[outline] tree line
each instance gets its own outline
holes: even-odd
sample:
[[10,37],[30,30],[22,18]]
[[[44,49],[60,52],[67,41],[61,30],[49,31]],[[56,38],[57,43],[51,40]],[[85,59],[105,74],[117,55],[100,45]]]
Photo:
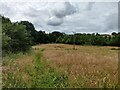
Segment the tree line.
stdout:
[[2,50],[3,54],[9,53],[24,52],[28,51],[32,45],[40,44],[55,43],[73,44],[73,40],[76,45],[91,45],[108,46],[120,46],[120,42],[119,44],[120,38],[120,32],[116,33],[117,32],[112,32],[114,33],[107,35],[109,34],[103,34],[95,33],[89,34],[83,33],[67,34],[56,31],[54,31],[51,33],[47,33],[44,31],[37,31],[32,23],[28,21],[13,22],[8,18],[1,16],[2,18]]

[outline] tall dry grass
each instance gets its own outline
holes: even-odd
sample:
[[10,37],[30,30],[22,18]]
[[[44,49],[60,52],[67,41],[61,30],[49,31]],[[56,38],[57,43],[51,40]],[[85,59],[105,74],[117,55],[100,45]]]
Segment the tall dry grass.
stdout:
[[110,47],[90,46],[80,46],[76,45],[76,50],[73,50],[73,46],[72,45],[58,44],[43,44],[41,45],[33,46],[33,50],[31,53],[27,54],[14,55],[6,57],[4,61],[2,66],[3,70],[2,69],[3,74],[2,78],[3,82],[2,85],[3,87],[16,88],[22,87],[33,88],[46,88],[44,87],[51,88],[59,88],[57,87],[66,88],[64,87],[71,88],[75,88],[73,87],[82,88],[104,88],[108,87],[113,88],[118,87],[117,83],[118,81],[118,53],[117,47]]
[[[63,72],[68,74],[70,82],[73,87],[78,87],[81,85],[84,87],[111,87],[115,85],[117,85],[118,79],[117,74],[118,76],[117,68],[118,70],[118,51],[116,50],[112,50],[112,48],[118,48],[116,47],[109,47],[91,46],[76,46],[76,50],[72,50],[72,45],[68,45],[60,44],[62,45],[57,44],[51,45],[47,44],[49,45],[41,45],[40,48],[44,48],[46,49],[44,52],[44,56],[48,61],[52,62],[51,65],[52,66]],[[37,47],[39,47],[38,45]]]

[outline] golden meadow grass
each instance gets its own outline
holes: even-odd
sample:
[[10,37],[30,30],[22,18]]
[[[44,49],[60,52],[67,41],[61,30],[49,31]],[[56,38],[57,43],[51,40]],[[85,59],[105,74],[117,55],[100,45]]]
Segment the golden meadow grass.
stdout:
[[70,87],[70,88],[74,87],[89,88],[93,88],[97,87],[102,88],[108,87],[113,88],[118,87],[117,82],[118,84],[118,52],[117,47],[113,47],[105,46],[104,47],[98,46],[82,46],[76,45],[76,50],[72,50],[73,46],[72,45],[58,44],[43,44],[41,45],[33,46],[33,50],[31,53],[23,55],[23,54],[12,56],[6,57],[3,63],[3,87],[64,87]]

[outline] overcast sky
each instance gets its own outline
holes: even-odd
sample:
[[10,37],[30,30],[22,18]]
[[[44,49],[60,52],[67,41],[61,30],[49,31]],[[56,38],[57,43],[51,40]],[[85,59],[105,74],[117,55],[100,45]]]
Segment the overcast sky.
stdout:
[[83,33],[97,33],[95,32],[102,33],[110,33],[114,31],[118,32],[118,3],[116,2],[72,2],[75,0],[66,0],[66,2],[44,2],[44,0],[43,0],[39,2],[33,2],[33,0],[28,1],[24,0],[19,1],[19,0],[16,3],[15,0],[10,1],[4,0],[0,2],[0,8],[2,8],[2,10],[0,10],[0,14],[10,18],[13,22],[16,21],[22,21],[26,20],[32,22],[37,30],[43,30],[47,32],[58,31],[68,33],[76,32]]

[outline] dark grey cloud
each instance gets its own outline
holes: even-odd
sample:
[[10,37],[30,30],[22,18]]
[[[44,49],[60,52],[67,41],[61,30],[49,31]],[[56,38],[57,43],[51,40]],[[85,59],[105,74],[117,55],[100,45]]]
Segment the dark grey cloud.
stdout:
[[[52,15],[49,19],[47,23],[49,25],[55,26],[60,25],[64,22],[64,19],[66,16],[74,14],[76,12],[76,8],[71,5],[70,2],[62,2],[63,4],[61,8],[58,6],[54,8],[56,9],[53,9],[52,14]],[[53,5],[53,7],[54,7],[54,6]]]
[[[1,14],[8,17],[13,21],[17,21],[26,20],[32,22],[37,30],[44,30],[47,32],[51,32],[55,30],[58,30],[63,32],[70,33],[73,31],[78,32],[96,32],[100,33],[103,32],[103,33],[107,32],[118,31],[117,28],[117,18],[118,12],[117,14],[118,8],[117,3],[111,2],[94,2],[96,3],[90,2],[92,3],[86,2],[77,2],[77,3],[73,1],[74,2],[48,2],[48,4],[40,2],[33,2],[25,3],[27,2],[19,3],[18,1],[13,3],[14,2],[10,2],[7,0],[3,0],[7,2],[5,2],[1,3],[0,1],[0,8],[2,8],[2,11],[0,11],[0,15]],[[2,4],[3,7],[1,7]],[[120,28],[120,23],[119,26]]]
[[88,2],[87,10],[92,10],[93,5],[94,7],[95,2]]
[[52,14],[53,12],[53,16],[54,15],[59,18],[66,17],[64,16],[70,15],[75,13],[76,11],[75,7],[73,7],[69,2],[65,2],[62,4],[64,4],[63,8],[58,10],[57,8],[53,10]]

